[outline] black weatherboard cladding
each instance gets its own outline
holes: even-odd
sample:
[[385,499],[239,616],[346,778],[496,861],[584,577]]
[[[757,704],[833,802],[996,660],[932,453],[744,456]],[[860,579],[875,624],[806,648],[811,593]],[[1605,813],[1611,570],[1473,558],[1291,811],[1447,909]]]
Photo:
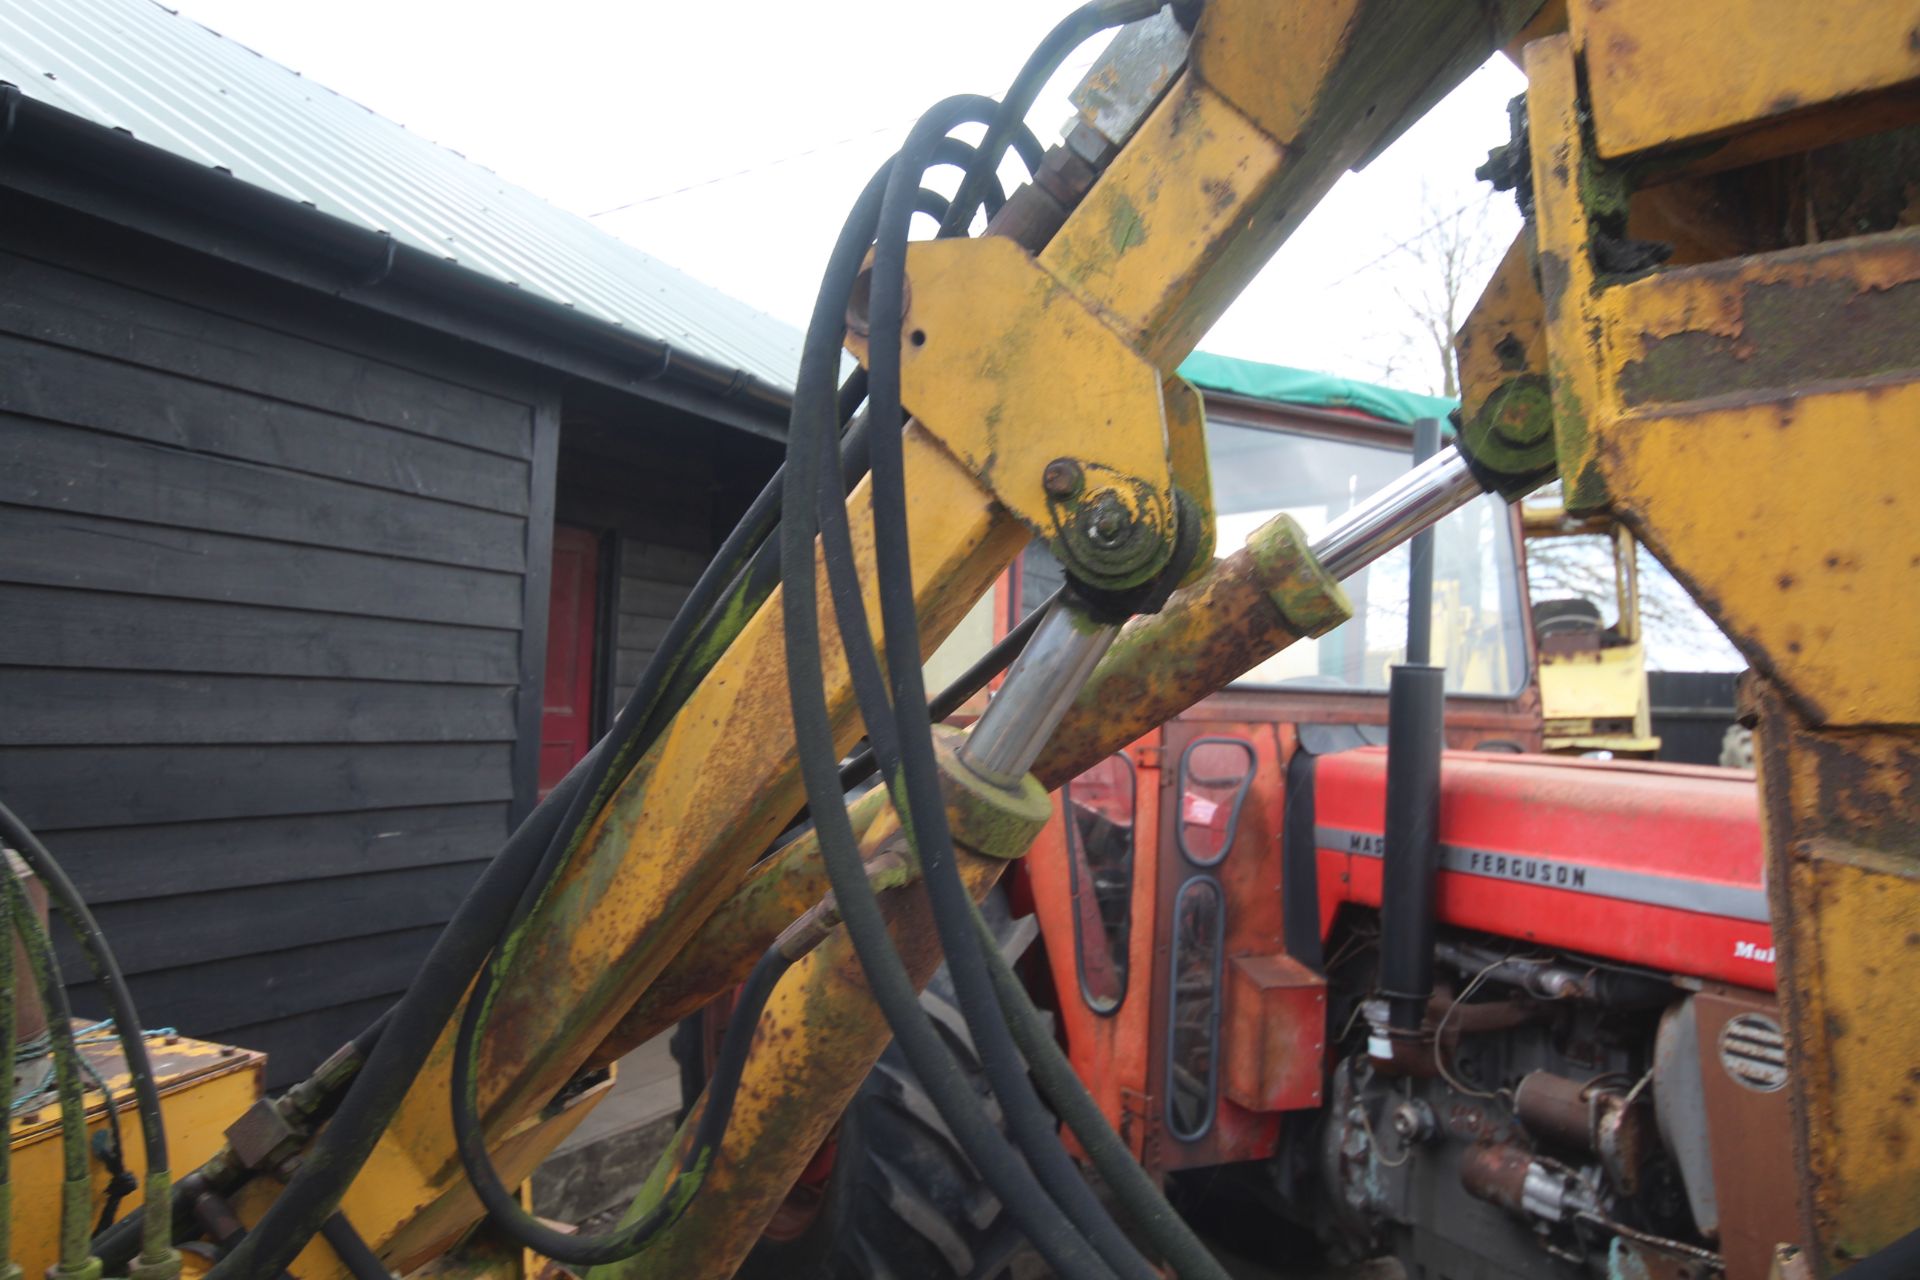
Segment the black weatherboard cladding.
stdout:
[[[544,627],[560,399],[557,381],[517,375],[468,348],[3,192],[0,196],[0,774],[0,792],[64,862],[115,945],[146,1021],[270,1051],[272,1083],[292,1080],[359,1028],[404,986],[435,933],[530,796]],[[77,952],[63,954],[70,978],[85,973]]]

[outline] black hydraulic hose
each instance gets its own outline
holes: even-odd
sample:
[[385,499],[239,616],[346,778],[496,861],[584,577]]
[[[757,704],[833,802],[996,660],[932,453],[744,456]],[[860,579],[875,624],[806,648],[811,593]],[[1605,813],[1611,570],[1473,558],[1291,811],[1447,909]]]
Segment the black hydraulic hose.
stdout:
[[[977,100],[963,96],[944,101],[913,127],[889,178],[870,270],[868,347],[871,486],[878,586],[886,664],[901,753],[897,778],[889,779],[897,809],[913,816],[910,825],[934,919],[962,1011],[1011,1134],[1063,1210],[1116,1273],[1132,1280],[1154,1280],[1154,1271],[1111,1218],[1073,1164],[1036,1094],[1006,1025],[971,924],[972,902],[962,881],[945,815],[942,782],[924,712],[927,701],[921,664],[905,487],[900,369],[906,257],[917,163]],[[866,711],[871,739],[883,761],[880,742],[871,735],[874,711]]]
[[[407,992],[354,1042],[365,1047],[366,1059],[329,1124],[257,1226],[212,1273],[214,1280],[282,1271],[323,1224],[373,1148],[486,955],[529,905],[529,892],[569,849],[589,793],[596,793],[615,764],[616,742],[630,738],[622,760],[644,753],[665,723],[655,712],[678,708],[690,686],[672,680],[682,666],[699,667],[703,654],[697,642],[728,585],[751,560],[778,520],[778,483],[769,484],[702,573],[611,730],[523,822],[456,911]],[[856,371],[836,397],[843,421],[864,397],[865,371]],[[117,1235],[134,1214],[108,1234]]]
[[340,1197],[368,1157],[496,938],[500,936],[548,847],[559,838],[562,814],[585,783],[600,749],[581,761],[525,820],[483,872],[433,946],[340,1103],[330,1124],[319,1134],[296,1171],[252,1230],[212,1269],[211,1280],[240,1280],[282,1272],[337,1208]]
[[[8,806],[0,802],[0,836],[15,849],[45,887],[50,899],[67,921],[106,996],[133,1089],[142,1134],[148,1194],[162,1200],[170,1196],[169,1160],[163,1114],[141,1023],[120,967],[97,923],[74,884],[45,846]],[[170,1247],[170,1232],[164,1224],[146,1232],[145,1252],[156,1257]]]
[[323,1223],[320,1233],[355,1280],[392,1280],[392,1272],[385,1266],[344,1214],[336,1212]]
[[[0,889],[14,934],[21,942],[47,1020],[61,1120],[62,1179],[58,1256],[59,1269],[75,1273],[84,1267],[89,1256],[91,1188],[79,1053],[74,1039],[71,1010],[49,938],[37,920],[19,880],[8,870],[0,867]],[[0,943],[12,948],[10,940],[0,936]]]
[[[144,1206],[136,1206],[128,1214],[96,1233],[91,1246],[92,1254],[102,1261],[103,1267],[108,1274],[118,1274],[139,1252],[145,1224]],[[169,1221],[170,1235],[174,1225],[185,1215],[187,1199],[181,1189],[185,1183],[184,1179],[174,1186],[172,1201],[173,1212]]]
[[776,945],[765,952],[740,990],[690,1148],[652,1209],[614,1231],[593,1237],[557,1230],[527,1212],[493,1169],[479,1115],[472,1059],[493,981],[493,966],[484,969],[455,1041],[454,1078],[466,1085],[455,1090],[452,1110],[455,1138],[464,1170],[494,1226],[519,1244],[565,1265],[581,1267],[602,1265],[633,1257],[680,1217],[697,1192],[723,1141],[760,1015],[778,982],[792,963]]
[[1059,1215],[1029,1168],[987,1118],[976,1093],[920,1007],[917,993],[893,944],[841,800],[831,724],[821,675],[823,656],[818,620],[813,514],[821,468],[819,443],[830,428],[826,406],[839,353],[845,305],[877,220],[881,187],[870,183],[837,242],[808,327],[794,399],[780,538],[785,639],[798,763],[837,902],[876,1001],[909,1062],[965,1154],[1047,1262],[1070,1280],[1104,1280],[1113,1273]]
[[[967,701],[986,687],[992,679],[1006,670],[1023,649],[1048,609],[1061,595],[1057,588],[1049,597],[947,686],[929,701],[927,715],[930,723],[939,723],[957,712]],[[850,791],[871,777],[878,767],[871,747],[862,749],[850,758],[840,773],[843,791]]]
[[1033,1005],[1027,991],[999,951],[991,929],[975,911],[975,928],[981,937],[989,971],[1016,1042],[1046,1098],[1080,1142],[1097,1172],[1160,1256],[1185,1280],[1230,1280],[1228,1274],[1169,1203],[1112,1128],[1054,1038],[1053,1031]]
[[350,1041],[356,1054],[363,1062],[370,1053],[392,1018],[394,1006],[390,1007],[378,1016]]
[[917,191],[914,204],[914,211],[929,216],[937,222],[944,221],[950,209],[950,202],[936,191],[923,187]]

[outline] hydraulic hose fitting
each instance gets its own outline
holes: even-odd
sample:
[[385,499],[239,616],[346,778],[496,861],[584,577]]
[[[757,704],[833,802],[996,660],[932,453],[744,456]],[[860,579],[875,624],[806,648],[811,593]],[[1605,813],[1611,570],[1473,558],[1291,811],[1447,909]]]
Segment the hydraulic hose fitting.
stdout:
[[[971,734],[936,726],[934,742],[949,823],[957,844],[983,857],[1011,860],[1023,856],[1053,814],[1052,801],[1043,785],[1027,771],[1031,756],[1011,778],[986,775],[967,753],[973,744]],[[1076,681],[1059,709],[1061,715],[1080,685]]]
[[157,1257],[144,1254],[129,1265],[128,1280],[177,1280],[182,1272],[182,1261],[179,1251],[169,1247]]
[[[780,933],[772,945],[789,963],[797,962],[823,942],[842,921],[838,900],[829,890],[824,896]],[[914,872],[897,848],[887,848],[865,862],[867,879],[877,893],[904,885],[914,879]]]

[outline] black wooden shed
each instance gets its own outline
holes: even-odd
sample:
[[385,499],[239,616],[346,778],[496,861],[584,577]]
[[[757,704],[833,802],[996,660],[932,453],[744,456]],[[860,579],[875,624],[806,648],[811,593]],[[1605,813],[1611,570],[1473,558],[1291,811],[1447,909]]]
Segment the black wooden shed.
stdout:
[[14,0],[0,38],[0,794],[54,848],[97,909],[148,1021],[269,1051],[272,1084],[294,1079],[391,1001],[508,827],[604,724],[712,547],[775,466],[798,335],[474,166],[147,0]]

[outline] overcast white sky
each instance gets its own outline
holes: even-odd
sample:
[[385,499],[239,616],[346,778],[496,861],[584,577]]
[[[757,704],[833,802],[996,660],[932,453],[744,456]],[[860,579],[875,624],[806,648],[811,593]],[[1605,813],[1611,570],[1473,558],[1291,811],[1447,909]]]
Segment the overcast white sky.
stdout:
[[[1069,0],[975,0],[963,7],[927,0],[707,0],[703,3],[463,0],[172,0],[182,13],[490,169],[700,279],[800,328],[810,309],[819,273],[850,200],[924,107],[954,92],[999,93]],[[1519,228],[1510,198],[1489,195],[1472,171],[1507,134],[1506,101],[1524,87],[1520,74],[1496,56],[1366,170],[1346,177],[1201,344],[1212,352],[1360,377],[1422,391],[1438,390],[1439,374],[1397,293],[1420,287],[1419,269],[1394,248],[1463,206],[1482,219],[1491,264]],[[1070,61],[1031,116],[1043,143],[1053,142],[1072,110],[1065,96],[1100,46],[1095,42]],[[1731,649],[1712,654],[1692,637],[1656,656],[1670,666],[1727,665]]]
[[[699,278],[800,327],[805,321],[822,264],[850,200],[924,107],[953,92],[999,93],[1066,2],[979,0],[962,7],[925,0],[714,0],[698,3],[550,0],[537,4],[473,0],[173,0],[183,13],[524,186]],[[1393,289],[1405,267],[1386,251],[1444,213],[1481,199],[1472,171],[1507,133],[1505,102],[1523,86],[1519,73],[1497,58],[1365,173],[1349,176],[1215,330],[1205,347],[1222,353],[1377,379],[1384,363],[1404,348],[1405,315]],[[1031,117],[1047,143],[1072,112],[1065,95],[1100,46],[1096,41],[1074,58]],[[1485,201],[1488,239],[1503,247],[1519,226],[1508,198]],[[1423,363],[1400,382],[1421,391],[1438,376]]]

